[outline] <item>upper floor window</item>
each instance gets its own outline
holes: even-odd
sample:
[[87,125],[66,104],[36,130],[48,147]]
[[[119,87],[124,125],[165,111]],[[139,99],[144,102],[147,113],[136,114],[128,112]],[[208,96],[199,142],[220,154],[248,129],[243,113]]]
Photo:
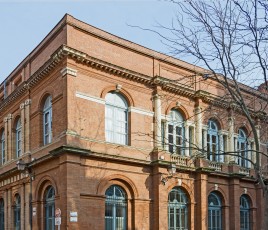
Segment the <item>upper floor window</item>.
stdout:
[[219,140],[218,127],[215,121],[209,120],[208,123],[207,140],[207,156],[209,160],[214,161],[221,161],[221,157],[219,153]]
[[247,196],[246,195],[242,195],[240,198],[240,230],[250,230],[250,209],[249,200]]
[[6,160],[5,154],[6,156],[5,151],[5,132],[6,131],[2,130],[1,137],[1,163],[4,164]]
[[20,219],[21,215],[20,217],[21,211],[21,200],[19,195],[18,194],[15,196],[14,209],[14,228],[15,230],[19,230],[21,229],[20,226]]
[[52,109],[51,96],[48,96],[45,101],[43,109],[43,141],[44,145],[51,143],[52,137]]
[[127,145],[128,143],[128,105],[124,97],[121,95],[115,92],[111,92],[107,94],[105,98],[106,102],[105,111],[105,129],[106,141],[119,144]]
[[167,119],[167,126],[168,146],[168,151],[171,153],[179,154],[180,155],[184,155],[185,138],[184,137],[184,120],[181,114],[176,110],[171,110]]
[[249,147],[247,143],[247,137],[245,131],[241,129],[238,130],[237,146],[237,150],[239,155],[238,158],[238,164],[243,167],[249,167],[249,161],[246,159],[249,159],[248,152],[248,147]]
[[22,143],[21,136],[21,121],[20,117],[17,121],[16,126],[16,157],[22,156],[21,155],[21,147]]

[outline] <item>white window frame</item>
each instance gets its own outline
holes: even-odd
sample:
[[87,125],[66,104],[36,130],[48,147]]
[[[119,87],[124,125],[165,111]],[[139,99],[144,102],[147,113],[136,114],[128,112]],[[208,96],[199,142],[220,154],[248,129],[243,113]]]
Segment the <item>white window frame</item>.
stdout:
[[21,151],[22,139],[22,129],[21,120],[20,117],[17,121],[16,126],[16,156],[17,158],[21,156],[22,152],[21,153],[22,149]]
[[[223,161],[223,157],[220,152],[220,138],[218,126],[216,122],[212,120],[210,120],[208,121],[207,140],[207,156],[210,161],[221,162]],[[211,151],[213,150],[213,146],[215,147],[215,151]],[[215,141],[212,140],[215,139]]]
[[239,155],[237,161],[238,161],[238,165],[242,166],[240,167],[249,168],[250,166],[250,162],[246,159],[249,159],[249,148],[248,143],[247,136],[244,130],[240,128],[238,131],[237,143],[237,147],[236,149]]
[[[215,192],[211,192],[208,197],[208,230],[221,230],[222,228],[222,220],[223,222],[222,215],[222,208],[221,199]],[[216,198],[217,204],[212,203],[212,201],[210,204],[210,197]]]
[[51,96],[48,96],[44,104],[43,111],[43,144],[46,145],[50,143],[51,143],[52,139],[52,105],[51,100],[52,100]]
[[166,150],[170,152],[172,154],[176,154],[184,156],[185,154],[185,138],[184,121],[183,117],[180,112],[174,109],[172,109],[167,117],[165,132],[167,138],[162,138],[162,140],[166,142]]
[[4,164],[6,160],[6,157],[5,154],[6,156],[5,151],[6,153],[5,148],[5,130],[2,130],[1,139],[1,161],[2,165]]
[[[128,145],[128,105],[124,97],[120,94],[116,92],[111,92],[106,95],[105,112],[105,131],[106,141],[109,142],[124,145]],[[108,101],[106,97],[111,96],[114,101],[119,100],[120,104],[112,101]],[[122,117],[116,115],[118,115],[119,114],[124,114],[123,119],[119,119]],[[109,110],[111,114],[107,114]]]
[[250,203],[248,197],[246,195],[242,195],[240,198],[240,230],[249,230],[251,229],[250,222]]

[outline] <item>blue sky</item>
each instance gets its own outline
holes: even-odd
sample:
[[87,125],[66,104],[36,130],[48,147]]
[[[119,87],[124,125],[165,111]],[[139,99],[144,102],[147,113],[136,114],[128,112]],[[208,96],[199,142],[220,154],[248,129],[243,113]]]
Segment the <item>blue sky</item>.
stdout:
[[89,0],[60,0],[56,1],[50,0],[33,0],[29,1],[19,0],[15,1],[11,0],[8,1],[0,0],[0,18],[1,22],[0,45],[1,50],[0,63],[0,81],[2,82],[12,71],[38,44],[67,12],[76,18],[94,26],[131,41],[164,53],[168,52],[167,48],[161,43],[161,39],[154,33],[142,30],[136,27],[128,26],[131,25],[151,29],[156,29],[157,23],[169,26],[175,14],[174,5],[164,0],[101,0],[97,1]]

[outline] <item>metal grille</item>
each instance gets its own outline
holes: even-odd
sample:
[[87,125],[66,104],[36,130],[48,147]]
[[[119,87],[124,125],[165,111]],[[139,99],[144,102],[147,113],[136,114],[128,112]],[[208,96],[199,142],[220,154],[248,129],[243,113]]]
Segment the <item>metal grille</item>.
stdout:
[[174,187],[169,194],[168,213],[169,226],[168,230],[188,230],[188,207],[187,209],[188,204],[186,203],[188,203],[186,195],[179,187]]
[[127,210],[126,196],[124,191],[121,187],[113,185],[113,186],[109,187],[107,191],[106,192],[106,196],[105,217],[105,229],[108,230],[126,230]]

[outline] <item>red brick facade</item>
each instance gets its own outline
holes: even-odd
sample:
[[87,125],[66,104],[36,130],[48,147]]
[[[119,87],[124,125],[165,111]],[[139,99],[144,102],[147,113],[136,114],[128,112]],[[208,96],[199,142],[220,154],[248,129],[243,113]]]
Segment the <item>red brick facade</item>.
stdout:
[[[107,33],[66,15],[37,47],[20,64],[0,86],[0,131],[4,132],[5,140],[4,145],[6,158],[0,169],[0,197],[4,203],[4,221],[5,229],[14,229],[15,207],[15,196],[20,195],[20,225],[22,230],[32,229],[39,230],[46,229],[46,200],[47,189],[52,186],[55,192],[55,208],[61,208],[61,229],[80,230],[88,229],[95,230],[105,229],[105,194],[110,185],[117,185],[125,192],[126,202],[125,219],[126,229],[141,230],[169,229],[168,206],[168,197],[173,188],[179,188],[185,193],[187,200],[187,229],[208,229],[208,196],[212,191],[221,199],[221,211],[222,229],[240,229],[240,198],[243,194],[248,198],[250,206],[250,222],[252,230],[261,229],[261,220],[263,213],[261,188],[255,182],[255,175],[252,166],[246,167],[237,164],[234,156],[224,156],[220,162],[209,161],[202,150],[207,139],[208,121],[213,120],[217,124],[222,141],[221,148],[227,151],[235,150],[239,129],[243,129],[247,135],[247,140],[253,150],[254,144],[248,122],[233,106],[220,99],[226,94],[225,90],[212,79],[204,80],[199,74],[203,69],[145,48]],[[123,97],[127,103],[127,145],[107,142],[106,116],[107,96],[110,92],[115,92]],[[185,149],[182,155],[170,154],[167,145],[163,146],[163,139],[167,122],[170,111],[178,111],[184,121]],[[44,145],[44,105],[47,97],[51,96],[52,114],[51,141]],[[268,138],[266,131],[267,125],[258,119],[256,124],[261,136],[261,147],[265,149]],[[16,123],[21,119],[21,154],[17,155],[17,132]],[[18,171],[16,163],[20,159],[27,163],[28,173]],[[176,173],[171,177],[167,170],[171,163],[176,165]],[[255,97],[249,89],[244,87],[249,101]],[[77,213],[77,221],[72,217],[70,213]],[[256,162],[256,156],[252,154],[252,161]]]

